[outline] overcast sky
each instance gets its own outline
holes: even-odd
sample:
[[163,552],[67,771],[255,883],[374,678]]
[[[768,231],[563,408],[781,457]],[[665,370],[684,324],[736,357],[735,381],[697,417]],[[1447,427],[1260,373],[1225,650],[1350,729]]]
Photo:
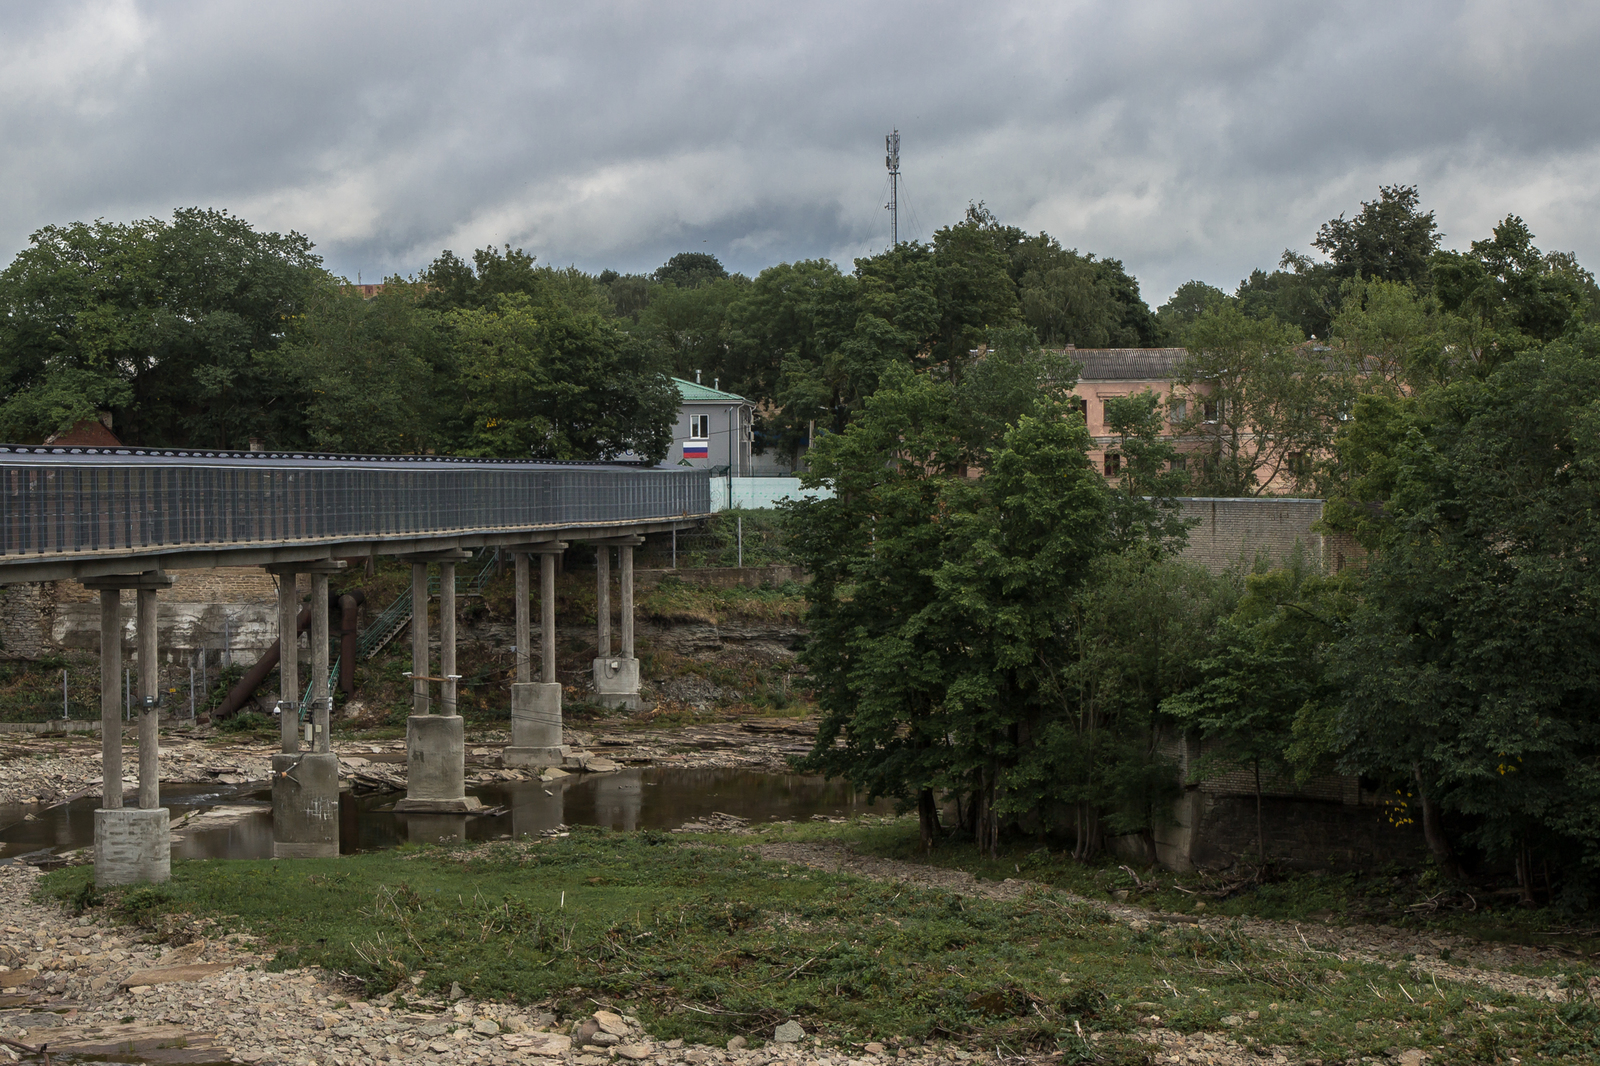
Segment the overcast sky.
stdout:
[[678,251],[707,251],[746,274],[798,257],[849,261],[889,243],[883,135],[902,131],[901,237],[926,238],[981,199],[1005,222],[1051,233],[1067,246],[1123,260],[1154,307],[1190,277],[1232,289],[1254,266],[1272,268],[1286,246],[1305,251],[1319,223],[1375,197],[1380,184],[1417,184],[1452,246],[1464,247],[1509,212],[1525,217],[1543,248],[1575,251],[1587,266],[1600,268],[1600,3],[1248,0],[1193,2],[726,3],[248,3],[109,2],[0,5],[0,262],[8,261],[39,226],[82,219],[126,220],[195,205],[225,208],[263,228],[307,233],[335,272],[364,280],[417,271],[439,252],[510,242],[553,264],[647,272]]

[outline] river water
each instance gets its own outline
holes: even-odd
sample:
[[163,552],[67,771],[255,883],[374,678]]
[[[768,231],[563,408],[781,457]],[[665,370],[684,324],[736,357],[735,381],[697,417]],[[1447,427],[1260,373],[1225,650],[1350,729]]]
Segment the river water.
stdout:
[[[513,782],[468,790],[488,808],[506,808],[505,813],[479,816],[398,814],[389,809],[401,794],[341,795],[341,853],[387,849],[403,842],[509,839],[553,831],[562,826],[597,825],[621,830],[670,829],[720,813],[756,822],[891,813],[891,802],[870,803],[848,783],[807,776],[728,769],[674,769],[629,768],[613,773],[576,775],[550,782]],[[175,826],[188,813],[189,823],[176,826],[173,858],[271,858],[270,792],[264,788],[176,785],[162,788],[162,804],[170,809]],[[22,807],[0,807],[0,861],[47,861],[55,855],[92,845],[97,795],[41,811]]]

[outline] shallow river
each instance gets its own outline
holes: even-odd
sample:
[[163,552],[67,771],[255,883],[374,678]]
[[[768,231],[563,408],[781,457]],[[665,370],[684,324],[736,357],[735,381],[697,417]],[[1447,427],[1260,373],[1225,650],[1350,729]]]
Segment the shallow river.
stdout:
[[[389,809],[401,794],[341,795],[341,852],[348,853],[389,848],[403,842],[434,842],[447,839],[489,840],[539,834],[564,825],[600,825],[618,829],[672,829],[721,812],[754,822],[891,812],[887,801],[870,804],[847,783],[814,777],[725,769],[629,768],[614,773],[577,775],[550,782],[505,783],[468,790],[489,808],[508,808],[504,814],[478,816],[397,814]],[[188,826],[178,826],[173,858],[269,858],[273,849],[269,790],[176,784],[162,789],[162,804],[170,809],[175,825],[185,814],[196,813]],[[92,844],[97,795],[35,813],[35,820],[25,820],[30,808],[0,806],[0,863],[26,857],[34,861]]]

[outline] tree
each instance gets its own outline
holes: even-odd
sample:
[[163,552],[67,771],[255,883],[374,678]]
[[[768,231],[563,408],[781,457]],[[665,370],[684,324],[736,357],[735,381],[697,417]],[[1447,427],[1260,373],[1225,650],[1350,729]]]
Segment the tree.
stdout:
[[1251,574],[1240,602],[1218,628],[1215,653],[1195,663],[1199,683],[1163,700],[1160,711],[1217,746],[1216,757],[1203,761],[1200,777],[1213,776],[1242,762],[1252,769],[1256,811],[1258,863],[1267,864],[1263,810],[1263,776],[1285,778],[1293,766],[1289,757],[1295,721],[1307,705],[1316,705],[1330,696],[1324,653],[1334,638],[1340,621],[1329,582],[1313,572],[1301,553],[1285,568]]
[[1192,280],[1181,285],[1157,311],[1156,318],[1161,342],[1170,346],[1181,346],[1189,328],[1200,316],[1225,304],[1230,298],[1221,289],[1199,280]]
[[1050,669],[1048,712],[1028,724],[1027,743],[1007,781],[1006,810],[1044,815],[1066,808],[1074,818],[1076,859],[1089,860],[1103,849],[1106,834],[1140,833],[1152,860],[1155,856],[1154,829],[1170,819],[1171,804],[1180,789],[1177,766],[1161,753],[1161,700],[1195,683],[1197,661],[1207,656],[1218,617],[1226,614],[1236,594],[1231,584],[1194,564],[1137,551],[1102,554],[1070,598],[1070,617],[1056,652],[1043,660]]
[[[1041,659],[1058,646],[1068,624],[1070,593],[1098,552],[1104,505],[1104,486],[1086,462],[1087,432],[1044,394],[1033,411],[1020,414],[996,448],[986,451],[963,438],[964,417],[957,386],[894,364],[858,419],[813,449],[811,483],[831,482],[835,496],[789,505],[789,520],[796,555],[815,577],[808,589],[810,635],[802,657],[814,673],[824,717],[808,767],[846,776],[876,794],[894,796],[919,808],[925,845],[938,835],[934,790],[946,789],[971,798],[971,820],[981,848],[995,852],[1001,812],[996,804],[1017,761],[1024,722],[1049,710]],[[962,473],[974,461],[990,472],[980,480]]]
[[1593,771],[1600,755],[1600,591],[1594,561],[1600,558],[1600,532],[1594,502],[1600,495],[1600,337],[1592,331],[1512,359],[1483,379],[1468,376],[1388,410],[1393,426],[1375,440],[1389,441],[1381,519],[1372,529],[1377,546],[1346,634],[1333,649],[1331,664],[1341,697],[1304,729],[1349,772],[1370,774],[1418,797],[1426,835],[1442,866],[1453,869],[1459,849],[1447,831],[1446,815],[1457,816],[1464,839],[1492,857],[1514,860],[1527,898],[1531,898],[1531,858],[1541,853],[1574,873],[1600,870],[1600,780]]
[[953,380],[959,380],[964,367],[988,330],[1007,327],[1018,322],[1018,294],[1009,274],[1006,246],[1012,238],[1012,231],[998,222],[982,203],[970,206],[963,221],[934,233],[931,279],[938,319],[929,360]]
[[62,429],[106,406],[113,409],[117,432],[128,443],[161,446],[241,447],[251,435],[290,445],[304,439],[297,399],[264,361],[327,278],[309,240],[298,234],[262,233],[226,212],[193,208],[175,211],[170,222],[155,218],[124,224],[99,221],[40,229],[0,276],[0,425],[14,438],[37,438]]
[[438,401],[455,379],[454,354],[439,315],[421,307],[422,289],[397,277],[388,279],[379,295],[367,300],[347,286],[325,285],[308,301],[306,311],[273,361],[286,379],[296,381],[305,400],[306,433],[310,447],[334,452],[394,454],[445,450],[443,426],[446,421]]
[[700,371],[708,379],[720,379],[723,388],[743,394],[749,383],[735,379],[730,367],[729,348],[732,339],[731,310],[751,284],[745,278],[724,278],[705,282],[692,289],[664,285],[639,315],[637,333],[660,348],[676,376],[690,380]]
[[1362,277],[1408,283],[1425,292],[1430,286],[1429,259],[1438,248],[1440,238],[1433,212],[1421,212],[1417,186],[1381,186],[1378,200],[1364,202],[1355,218],[1348,220],[1342,215],[1321,225],[1312,245],[1328,255],[1339,278]]
[[1354,396],[1354,378],[1331,363],[1325,353],[1302,343],[1295,329],[1273,320],[1253,320],[1229,304],[1201,316],[1190,329],[1187,353],[1175,381],[1187,407],[1176,425],[1181,437],[1199,443],[1197,490],[1211,496],[1258,496],[1280,480],[1295,488],[1312,483],[1314,460],[1328,450],[1339,421]]
[[561,304],[540,308],[524,295],[499,296],[490,308],[453,310],[445,319],[458,369],[450,445],[457,454],[555,459],[614,459],[628,450],[654,463],[666,455],[679,400],[660,360],[645,343],[620,331],[598,315],[573,312]]
[[653,280],[665,285],[672,285],[682,288],[692,288],[712,282],[726,279],[730,276],[715,255],[699,252],[686,252],[676,254],[654,272]]
[[1156,556],[1180,552],[1187,541],[1187,532],[1198,520],[1183,520],[1176,498],[1186,491],[1191,481],[1188,472],[1175,466],[1180,454],[1167,433],[1169,408],[1157,394],[1148,390],[1132,396],[1106,398],[1106,423],[1116,437],[1115,452],[1122,458],[1121,469],[1113,487],[1109,513],[1110,540],[1118,551],[1144,551]]

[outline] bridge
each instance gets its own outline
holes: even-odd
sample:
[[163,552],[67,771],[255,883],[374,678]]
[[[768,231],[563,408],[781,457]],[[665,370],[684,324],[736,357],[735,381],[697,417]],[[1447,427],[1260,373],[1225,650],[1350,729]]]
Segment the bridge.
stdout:
[[[597,547],[597,649],[593,666],[597,698],[615,705],[637,705],[640,673],[633,640],[633,551],[649,533],[671,531],[709,516],[713,506],[705,471],[646,469],[631,465],[442,457],[0,445],[0,584],[73,579],[100,593],[104,796],[95,816],[95,878],[103,884],[166,879],[170,872],[167,811],[159,805],[157,594],[172,584],[168,569],[262,565],[278,577],[281,753],[273,757],[274,854],[283,857],[338,855],[338,774],[330,743],[328,579],[355,558],[393,555],[412,562],[412,713],[408,720],[408,791],[395,809],[436,814],[469,814],[477,802],[465,794],[463,723],[456,711],[456,566],[478,548],[510,551],[515,565],[517,677],[512,687],[512,742],[503,757],[512,766],[559,766],[570,753],[562,744],[561,688],[555,676],[554,561],[572,540]],[[121,707],[117,688],[122,668],[121,594],[135,591],[138,671],[138,808],[123,808]],[[311,577],[311,707],[292,698],[299,690],[297,626],[300,572]],[[542,680],[532,679],[530,561],[540,558]],[[439,659],[434,667],[429,631],[430,567],[438,566]],[[620,648],[612,654],[611,550],[619,560]]]

